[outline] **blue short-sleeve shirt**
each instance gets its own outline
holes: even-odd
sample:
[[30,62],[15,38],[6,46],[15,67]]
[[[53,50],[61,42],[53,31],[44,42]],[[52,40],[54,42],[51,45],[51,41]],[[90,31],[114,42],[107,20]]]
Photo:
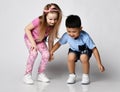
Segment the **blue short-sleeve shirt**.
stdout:
[[85,44],[86,44],[88,48],[92,50],[95,46],[95,44],[87,32],[83,31],[81,31],[79,37],[76,39],[73,38],[68,35],[67,32],[63,34],[63,35],[58,42],[62,45],[68,43],[69,44],[71,49],[75,51],[79,51],[79,46],[81,46]]

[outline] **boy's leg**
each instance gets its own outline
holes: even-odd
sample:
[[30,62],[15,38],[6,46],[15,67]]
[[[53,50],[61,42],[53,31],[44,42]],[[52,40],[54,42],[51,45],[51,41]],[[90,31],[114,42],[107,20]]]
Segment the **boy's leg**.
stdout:
[[82,64],[82,70],[84,74],[89,74],[89,67],[90,67],[89,63],[89,59],[88,55],[84,54],[83,53],[80,57],[80,60]]
[[69,53],[68,56],[68,69],[70,74],[73,74],[71,73],[75,74],[75,67],[76,55],[73,53]]
[[68,67],[69,73],[69,77],[67,81],[68,84],[72,84],[75,83],[75,76],[76,78],[75,73],[75,65],[76,57],[75,53],[69,53],[68,56]]
[[89,58],[87,54],[81,54],[80,59],[80,60],[82,64],[82,69],[83,73],[82,78],[82,82],[81,83],[85,85],[88,84],[89,84],[90,80],[89,82],[89,70],[90,66],[89,62]]

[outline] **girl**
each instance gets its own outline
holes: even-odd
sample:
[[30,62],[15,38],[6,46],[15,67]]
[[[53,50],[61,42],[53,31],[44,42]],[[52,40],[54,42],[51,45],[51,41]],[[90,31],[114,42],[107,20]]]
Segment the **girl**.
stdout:
[[[52,48],[54,41],[55,38],[57,38],[59,28],[62,18],[62,12],[60,8],[57,4],[53,3],[49,4],[47,4],[44,9],[43,11],[43,15],[42,15],[37,18],[36,18],[29,24],[25,27],[25,35],[24,37],[26,45],[29,51],[29,56],[27,62],[25,74],[24,78],[24,82],[27,84],[32,84],[35,82],[32,79],[32,73],[34,62],[37,57],[38,53],[38,50],[41,54],[41,58],[42,56],[40,64],[38,71],[38,80],[44,82],[50,82],[50,81],[47,77],[44,72],[46,68],[46,66],[49,60],[50,54],[49,56],[49,52]],[[48,49],[46,43],[46,39],[48,36]]]

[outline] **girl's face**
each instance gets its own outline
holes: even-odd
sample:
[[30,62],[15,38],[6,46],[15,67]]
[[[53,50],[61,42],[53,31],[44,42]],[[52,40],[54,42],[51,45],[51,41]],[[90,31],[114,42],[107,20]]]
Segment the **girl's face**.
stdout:
[[54,26],[56,23],[58,18],[58,14],[54,12],[49,12],[46,17],[46,19],[48,26]]
[[82,28],[67,28],[67,32],[69,36],[75,39],[79,37],[81,29]]

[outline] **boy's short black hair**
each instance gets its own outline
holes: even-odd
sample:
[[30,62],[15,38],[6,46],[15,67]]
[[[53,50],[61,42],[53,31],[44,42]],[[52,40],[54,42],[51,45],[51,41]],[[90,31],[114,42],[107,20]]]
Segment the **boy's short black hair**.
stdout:
[[71,28],[80,28],[81,26],[81,20],[79,16],[77,15],[69,15],[67,18],[65,23],[66,27]]

